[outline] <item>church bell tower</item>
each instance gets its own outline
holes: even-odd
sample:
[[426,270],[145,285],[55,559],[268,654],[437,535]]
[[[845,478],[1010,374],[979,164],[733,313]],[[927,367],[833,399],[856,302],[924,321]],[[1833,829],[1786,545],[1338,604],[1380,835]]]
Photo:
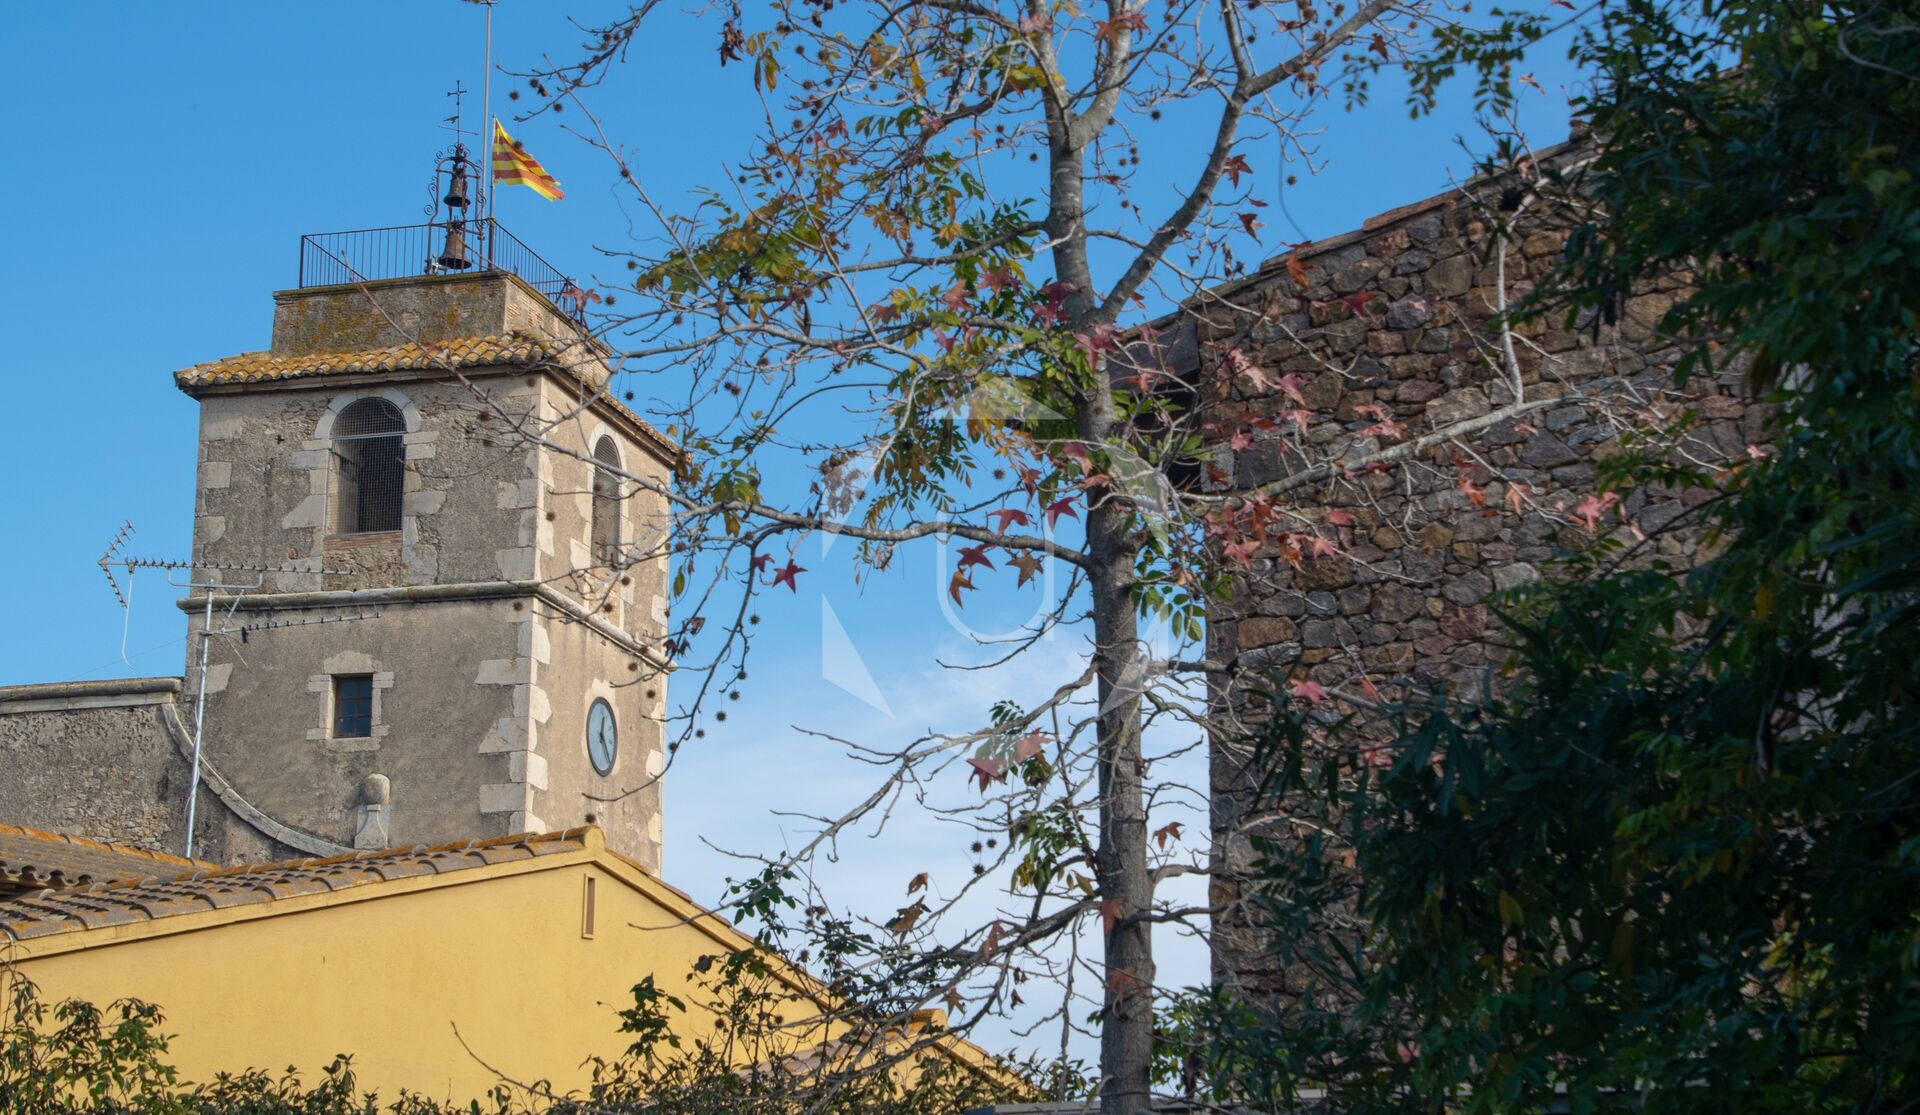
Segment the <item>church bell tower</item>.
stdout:
[[[303,237],[299,286],[276,292],[271,347],[178,371],[177,385],[200,403],[194,560],[208,570],[268,566],[257,589],[217,593],[205,680],[204,756],[234,793],[287,832],[297,854],[318,847],[404,846],[598,823],[611,846],[657,870],[661,849],[667,508],[661,492],[679,450],[609,393],[606,352],[568,311],[582,292],[491,221],[465,219],[465,151],[457,147],[441,176],[446,216],[428,225]],[[254,826],[203,810],[230,859],[266,859],[290,853]],[[184,692],[190,699],[202,679],[195,638]],[[205,599],[196,592],[180,603],[198,632]]]

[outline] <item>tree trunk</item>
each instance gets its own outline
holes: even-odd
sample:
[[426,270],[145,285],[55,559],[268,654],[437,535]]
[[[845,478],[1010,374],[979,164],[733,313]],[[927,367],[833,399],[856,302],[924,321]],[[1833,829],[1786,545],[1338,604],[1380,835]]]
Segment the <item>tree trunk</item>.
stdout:
[[1143,783],[1140,712],[1142,668],[1136,611],[1130,592],[1136,554],[1131,541],[1131,508],[1112,498],[1088,511],[1088,539],[1100,709],[1097,718],[1100,804],[1096,871],[1105,933],[1106,984],[1101,1057],[1101,1106],[1106,1115],[1146,1111],[1150,1106],[1154,967],[1149,923],[1143,916],[1151,906]]

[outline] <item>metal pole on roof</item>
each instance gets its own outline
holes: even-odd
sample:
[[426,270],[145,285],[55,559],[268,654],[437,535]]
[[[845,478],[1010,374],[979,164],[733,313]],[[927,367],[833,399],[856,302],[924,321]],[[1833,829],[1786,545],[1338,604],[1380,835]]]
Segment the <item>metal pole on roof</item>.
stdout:
[[494,240],[492,157],[496,125],[490,109],[492,20],[494,0],[485,0],[485,67],[483,75],[483,112],[485,135],[481,149],[481,163],[479,179],[485,183],[482,195],[485,219],[485,233],[483,241],[484,268],[494,270],[493,250]]
[[205,608],[202,628],[200,632],[200,651],[193,745],[186,815],[185,858],[193,859],[197,801],[200,787],[203,733],[209,644],[212,628],[213,591],[210,585],[205,590]]

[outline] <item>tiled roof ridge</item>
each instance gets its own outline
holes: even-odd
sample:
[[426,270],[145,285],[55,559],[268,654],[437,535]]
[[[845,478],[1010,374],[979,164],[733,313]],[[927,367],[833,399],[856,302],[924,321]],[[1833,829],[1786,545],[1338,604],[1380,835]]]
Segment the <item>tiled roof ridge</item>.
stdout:
[[[330,353],[276,356],[269,350],[255,350],[192,365],[174,372],[175,384],[183,389],[285,381],[328,376],[431,370],[443,366],[452,369],[559,362],[584,341],[559,341],[522,330],[425,342],[413,341],[376,348]],[[637,426],[672,457],[680,452],[677,444],[616,398],[612,390],[596,390],[596,397]],[[563,368],[578,381],[583,379],[577,368]]]
[[430,369],[437,361],[455,368],[549,359],[570,347],[521,329],[503,332],[456,338],[435,342],[406,341],[400,344],[335,352],[275,356],[270,349],[250,351],[189,366],[174,373],[176,381],[184,386],[239,382],[259,382],[326,374]]
[[64,844],[112,854],[137,857],[172,864],[182,865],[188,868],[214,866],[207,861],[186,858],[117,842],[107,841],[0,822],[0,835],[22,836],[51,843]]
[[24,939],[110,925],[118,925],[304,895],[336,892],[374,883],[437,875],[571,851],[604,849],[604,837],[591,825],[544,833],[529,832],[427,845],[365,850],[342,855],[220,867],[209,864],[165,877],[127,878],[59,890],[41,890],[0,904],[0,938]]
[[[176,875],[166,881],[220,881],[279,872],[307,871],[350,864],[370,864],[385,860],[439,856],[457,852],[477,851],[524,844],[529,846],[546,843],[565,842],[584,847],[584,835],[589,826],[578,827],[554,832],[524,832],[489,838],[476,838],[430,845],[420,844],[361,850],[325,857],[315,857],[226,866],[214,865]],[[109,881],[62,893],[85,894],[125,885],[124,881]]]

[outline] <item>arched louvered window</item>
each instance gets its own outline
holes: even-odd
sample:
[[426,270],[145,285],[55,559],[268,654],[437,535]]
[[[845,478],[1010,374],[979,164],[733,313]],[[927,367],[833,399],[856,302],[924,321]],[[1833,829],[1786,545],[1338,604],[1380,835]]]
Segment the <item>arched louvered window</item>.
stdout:
[[339,414],[332,429],[333,477],[332,517],[334,534],[349,534],[400,531],[405,468],[404,417],[397,406],[383,398],[366,398],[353,403]]
[[621,542],[620,519],[620,488],[618,472],[622,464],[617,446],[611,437],[603,436],[596,443],[593,456],[595,461],[592,491],[591,526],[591,540],[594,559],[597,564],[611,566],[616,564]]

